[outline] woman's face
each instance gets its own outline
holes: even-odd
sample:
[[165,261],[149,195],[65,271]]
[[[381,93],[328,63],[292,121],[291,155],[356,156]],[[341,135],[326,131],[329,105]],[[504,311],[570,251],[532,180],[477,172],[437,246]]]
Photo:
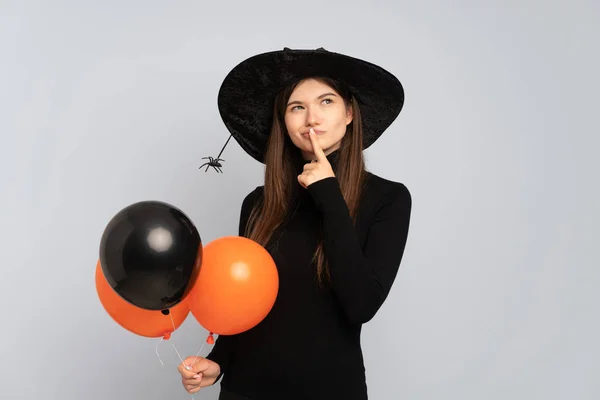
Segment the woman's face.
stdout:
[[303,81],[295,88],[290,97],[285,110],[285,122],[288,133],[292,141],[301,151],[305,160],[315,159],[313,152],[311,141],[308,135],[310,128],[314,130],[318,142],[326,155],[338,149],[345,134],[347,125],[352,121],[352,112],[351,107],[347,107],[342,97],[329,86],[315,79],[308,79]]

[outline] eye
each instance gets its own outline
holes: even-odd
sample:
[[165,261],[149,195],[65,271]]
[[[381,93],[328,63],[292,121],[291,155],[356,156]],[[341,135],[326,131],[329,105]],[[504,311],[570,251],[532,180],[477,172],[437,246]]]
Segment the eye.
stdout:
[[294,106],[290,108],[290,111],[296,111],[294,110],[299,109],[303,107],[298,105],[296,106]]
[[326,104],[330,104],[333,103],[333,100],[328,98],[327,98],[322,101]]

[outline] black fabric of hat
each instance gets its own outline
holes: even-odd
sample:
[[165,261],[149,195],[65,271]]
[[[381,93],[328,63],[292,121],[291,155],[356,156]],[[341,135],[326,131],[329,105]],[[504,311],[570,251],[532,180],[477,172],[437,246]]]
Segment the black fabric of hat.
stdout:
[[359,103],[362,117],[364,141],[363,149],[367,148],[375,142],[399,115],[404,103],[404,90],[398,79],[389,72],[380,67],[369,62],[320,48],[315,50],[294,50],[286,48],[282,50],[264,53],[250,57],[233,68],[223,81],[218,96],[218,108],[222,119],[233,137],[246,152],[257,161],[263,163],[268,139],[271,131],[274,99],[279,92],[289,85],[310,77],[328,77],[345,83]]

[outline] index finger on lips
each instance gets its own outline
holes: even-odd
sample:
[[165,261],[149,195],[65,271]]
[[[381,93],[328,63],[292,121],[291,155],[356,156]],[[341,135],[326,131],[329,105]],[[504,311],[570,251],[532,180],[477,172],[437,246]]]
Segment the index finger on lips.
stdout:
[[313,152],[317,158],[318,161],[322,161],[325,157],[325,155],[317,140],[316,135],[316,134],[312,128],[311,128],[309,132],[309,137],[311,141]]

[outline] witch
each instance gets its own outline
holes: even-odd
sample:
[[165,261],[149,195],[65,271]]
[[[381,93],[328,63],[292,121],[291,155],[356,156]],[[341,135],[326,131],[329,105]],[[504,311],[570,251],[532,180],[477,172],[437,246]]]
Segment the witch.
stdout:
[[[192,394],[222,379],[219,400],[295,400],[366,400],[368,394],[361,342],[361,327],[375,316],[389,294],[398,272],[407,240],[412,202],[410,192],[404,184],[385,179],[366,170],[362,152],[373,144],[399,115],[404,103],[403,87],[396,77],[377,65],[345,55],[324,50],[294,50],[286,48],[253,56],[233,68],[222,84],[217,98],[220,114],[230,134],[251,157],[265,165],[264,183],[246,196],[241,205],[239,235],[255,240],[269,251],[277,266],[279,275],[279,293],[271,312],[254,328],[239,334],[219,337],[207,358],[190,356],[179,367],[185,389]],[[221,162],[220,154],[209,162]]]

